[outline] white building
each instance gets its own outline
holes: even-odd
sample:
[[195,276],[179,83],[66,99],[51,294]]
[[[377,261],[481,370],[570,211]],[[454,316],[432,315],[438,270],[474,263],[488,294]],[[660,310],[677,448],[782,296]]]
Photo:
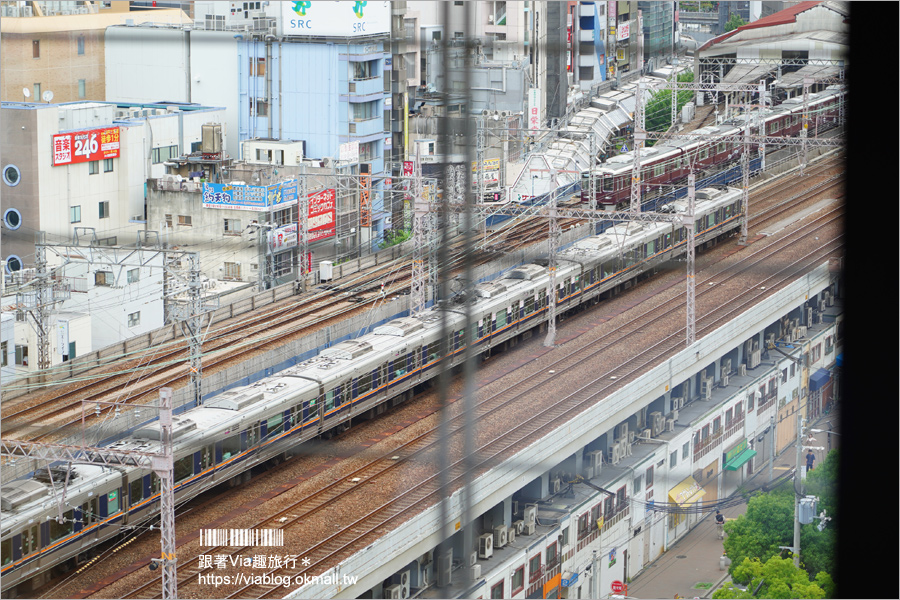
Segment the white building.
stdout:
[[165,173],[165,161],[200,144],[202,123],[219,122],[224,118],[223,110],[192,106],[121,106],[108,102],[81,102],[63,104],[2,103],[2,139],[1,137],[3,190],[1,204],[5,228],[0,254],[8,261],[7,271],[12,271],[34,265],[34,231],[44,231],[48,243],[69,243],[77,231],[84,235],[93,234],[101,245],[131,244],[145,227],[146,179]]

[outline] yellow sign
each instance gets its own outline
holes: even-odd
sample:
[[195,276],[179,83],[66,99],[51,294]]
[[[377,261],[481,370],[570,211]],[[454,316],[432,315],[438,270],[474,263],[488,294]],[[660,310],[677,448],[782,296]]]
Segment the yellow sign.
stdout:
[[602,531],[603,526],[605,521],[605,517],[601,516],[597,521],[598,531]]

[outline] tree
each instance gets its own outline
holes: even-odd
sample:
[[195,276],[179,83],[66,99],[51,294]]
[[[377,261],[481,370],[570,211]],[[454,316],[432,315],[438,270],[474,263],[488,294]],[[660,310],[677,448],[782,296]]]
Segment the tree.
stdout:
[[782,551],[778,546],[791,546],[793,541],[793,519],[794,499],[790,489],[781,488],[771,492],[753,497],[749,500],[746,514],[726,523],[725,528],[727,535],[724,544],[725,552],[733,562],[729,570],[734,578],[734,570],[746,558],[754,558],[764,561],[775,555],[780,555]]
[[[757,559],[745,558],[734,570],[733,580],[748,585],[745,591],[731,583],[727,584],[713,594],[713,598],[827,598],[834,590],[834,586],[828,573],[822,573],[812,582],[806,570],[794,566],[792,559],[773,556],[764,562]],[[830,588],[827,592],[823,585]]]
[[[665,131],[672,125],[671,112],[672,90],[662,90],[653,94],[645,106],[645,120],[647,132],[661,132]],[[677,91],[676,106],[676,112],[693,98],[693,92],[689,90]],[[683,73],[677,77],[677,82],[693,82],[693,72]],[[653,145],[648,142],[648,146]]]
[[728,32],[738,28],[746,24],[740,16],[736,14],[730,14],[730,16],[724,27],[724,32]]
[[[794,495],[789,485],[749,499],[747,513],[724,525],[728,535],[724,543],[724,549],[733,562],[729,570],[734,578],[737,567],[746,558],[766,561],[771,557],[787,554],[778,546],[793,546]],[[834,449],[807,477],[806,494],[819,496],[818,511],[825,509],[833,519],[819,532],[819,520],[801,527],[801,564],[812,577],[835,572],[837,484],[839,455]]]

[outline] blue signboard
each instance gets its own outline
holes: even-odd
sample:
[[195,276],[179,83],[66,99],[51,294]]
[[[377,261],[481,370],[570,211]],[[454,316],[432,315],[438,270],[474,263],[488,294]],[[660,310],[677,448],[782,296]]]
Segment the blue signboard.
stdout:
[[287,206],[296,202],[298,198],[298,188],[296,179],[265,186],[238,185],[215,183],[204,183],[202,204],[203,208],[214,208],[236,210],[265,211],[275,207]]
[[563,587],[571,587],[578,581],[579,575],[577,572],[564,579],[560,580]]

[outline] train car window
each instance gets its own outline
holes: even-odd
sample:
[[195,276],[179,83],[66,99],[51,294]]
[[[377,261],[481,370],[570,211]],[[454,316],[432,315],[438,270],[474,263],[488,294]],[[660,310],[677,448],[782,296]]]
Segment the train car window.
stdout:
[[699,160],[705,160],[708,158],[709,150],[706,146],[699,151]]
[[134,506],[136,503],[140,502],[143,498],[143,482],[141,476],[131,482],[129,488],[129,502],[130,506]]
[[[193,465],[192,461],[193,457],[194,456],[190,455],[178,460],[174,462],[174,478],[177,483],[193,475]],[[249,442],[249,434],[248,436],[248,444],[252,446],[254,442]],[[115,512],[110,508],[110,513]]]
[[203,449],[201,456],[201,466],[203,470],[210,467],[213,461],[214,451],[214,446],[208,446]]
[[0,545],[0,562],[2,565],[6,565],[12,562],[12,539],[10,538],[2,541]]
[[439,355],[439,348],[440,344],[439,341],[435,341],[427,345],[427,361],[429,362],[433,361],[437,359]]
[[267,431],[269,434],[276,433],[280,433],[282,424],[284,419],[283,414],[279,413],[279,414],[273,416],[268,419],[266,424],[267,426]]
[[528,315],[534,312],[535,305],[534,296],[530,296],[525,299],[525,307],[524,305],[525,314]]
[[225,439],[222,444],[222,451],[223,449],[222,459],[226,460],[237,454],[241,451],[240,444],[240,435],[238,434]]
[[720,142],[717,146],[716,151],[717,154],[721,154],[725,152],[725,144],[724,142]]
[[602,179],[602,191],[607,192],[613,192],[614,181],[612,177],[606,177]]
[[364,395],[366,393],[372,389],[372,373],[368,373],[361,376],[357,379],[357,397]]
[[340,386],[339,386],[333,390],[326,392],[326,393],[323,399],[324,403],[324,410],[327,412],[334,408],[335,404],[335,394],[340,395]]
[[663,175],[665,171],[665,165],[663,164],[658,164],[653,166],[653,175],[654,177],[658,177]]
[[578,292],[581,288],[580,276],[575,276],[573,279],[572,287],[572,291],[573,293]]
[[[74,510],[69,510],[63,514],[64,523],[59,523],[56,518],[51,518],[49,522],[50,542],[54,542],[72,533],[74,524]],[[109,512],[110,515],[118,511],[118,500],[116,500],[116,509]],[[116,492],[116,498],[118,497],[117,492]]]
[[496,315],[496,325],[498,329],[506,325],[506,313],[505,308],[504,310],[498,311]]

